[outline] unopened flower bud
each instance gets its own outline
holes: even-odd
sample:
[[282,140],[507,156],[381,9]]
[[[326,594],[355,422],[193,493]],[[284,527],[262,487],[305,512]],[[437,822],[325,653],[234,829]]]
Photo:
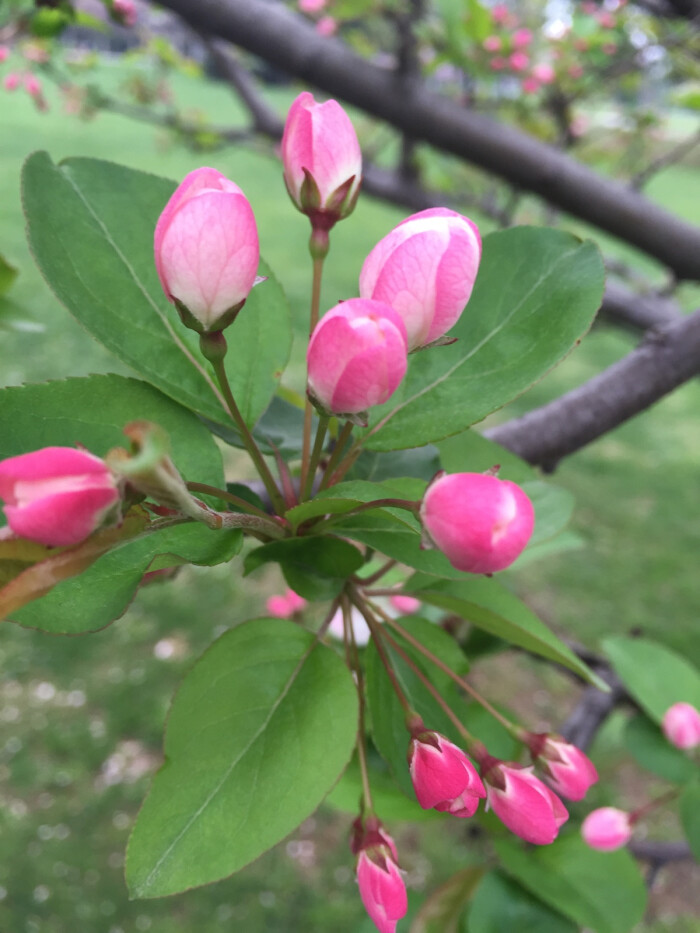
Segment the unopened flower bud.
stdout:
[[357,880],[363,904],[368,914],[380,933],[395,933],[397,922],[406,914],[408,907],[405,885],[397,861],[397,851],[394,841],[376,820],[368,820],[368,825],[364,829],[356,823],[352,847],[353,851],[358,855],[357,866]]
[[122,24],[127,27],[131,27],[135,25],[137,18],[137,12],[135,4],[132,0],[112,0],[112,9],[114,17]]
[[689,703],[680,702],[671,706],[666,712],[663,718],[662,725],[663,731],[668,741],[678,748],[683,750],[692,749],[700,744],[700,712]]
[[116,513],[120,495],[115,478],[103,460],[85,451],[66,447],[49,447],[4,460],[0,464],[0,496],[6,503],[4,510],[11,532],[49,547],[76,545],[85,539]]
[[439,733],[425,731],[413,736],[409,747],[408,758],[411,778],[419,804],[424,810],[433,808],[442,812],[447,812],[462,818],[474,816],[480,800],[487,795],[476,769],[464,752]]
[[373,406],[387,401],[402,380],[407,368],[407,352],[406,331],[402,320],[392,308],[379,302],[356,298],[340,303],[323,316],[312,334],[307,353],[309,397],[323,411],[337,415],[358,415]]
[[307,605],[307,601],[289,587],[284,595],[274,595],[269,598],[266,603],[266,609],[269,615],[275,618],[290,618],[297,613],[302,611]]
[[389,602],[392,608],[403,615],[411,615],[417,613],[421,607],[421,601],[414,597],[398,594],[389,598]]
[[3,80],[3,85],[4,89],[10,92],[15,91],[21,83],[21,75],[16,72],[9,72]]
[[420,510],[423,527],[436,547],[444,553],[455,568],[472,573],[492,573],[506,568],[514,562],[526,546],[534,526],[534,510],[530,499],[518,485],[492,475],[475,473],[442,474],[432,482],[426,491]]
[[538,845],[549,844],[557,837],[560,827],[568,818],[568,812],[557,796],[533,774],[533,769],[503,762],[488,757],[482,767],[482,777],[486,786],[489,805],[507,828],[524,840]]
[[612,851],[618,849],[627,844],[632,834],[630,815],[624,811],[613,807],[603,807],[593,811],[584,819],[581,829],[582,836],[587,845],[594,849],[602,851]]
[[409,350],[429,344],[446,334],[460,317],[471,295],[481,258],[481,242],[477,226],[470,220],[454,211],[444,208],[435,208],[422,211],[407,218],[376,244],[365,260],[360,275],[360,296],[384,302],[394,308],[402,317],[406,326]]
[[162,286],[169,300],[174,302],[184,323],[199,333],[219,331],[230,324],[248,296],[255,282],[259,259],[258,235],[252,208],[240,188],[216,170],[204,167],[189,173],[170,198],[157,223],[154,239],[155,264]]
[[591,785],[597,782],[598,776],[596,769],[590,760],[582,751],[559,736],[548,734],[530,734],[528,742],[533,759],[542,769],[548,782],[557,793],[571,800],[577,801],[583,799]]

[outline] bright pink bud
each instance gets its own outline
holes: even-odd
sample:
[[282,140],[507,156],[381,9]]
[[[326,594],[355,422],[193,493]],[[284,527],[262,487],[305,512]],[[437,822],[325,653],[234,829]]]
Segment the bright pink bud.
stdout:
[[50,447],[0,461],[0,498],[7,503],[4,510],[11,530],[17,535],[50,547],[75,545],[85,539],[102,524],[110,512],[114,510],[120,497],[114,477],[102,460],[85,451],[62,447]]
[[137,19],[137,11],[133,0],[113,0],[112,6],[113,12],[123,25],[130,27],[134,25]]
[[406,326],[409,350],[428,344],[442,336],[456,323],[471,295],[481,256],[481,242],[477,226],[467,218],[447,208],[435,208],[422,211],[405,219],[377,244],[368,255],[361,270],[359,284],[361,296],[385,302],[393,307],[402,317]]
[[531,734],[529,738],[529,746],[534,761],[542,768],[549,783],[557,793],[571,800],[577,801],[583,799],[591,785],[597,782],[598,776],[596,769],[590,760],[582,751],[559,736],[547,734]]
[[526,70],[529,64],[529,57],[524,51],[516,51],[511,54],[508,61],[512,70],[518,72]]
[[326,222],[327,228],[350,213],[354,207],[361,183],[362,161],[360,146],[351,121],[341,106],[333,99],[319,105],[310,93],[304,91],[294,100],[287,117],[281,147],[285,183],[290,196],[300,211],[319,221],[319,214]]
[[554,68],[550,65],[546,63],[539,63],[534,66],[532,70],[532,77],[543,84],[550,84],[555,80],[556,76]]
[[21,75],[16,72],[10,72],[5,77],[3,81],[3,85],[6,90],[11,92],[17,89],[21,82]]
[[291,618],[295,613],[303,611],[308,604],[306,600],[290,588],[288,588],[284,595],[272,595],[266,602],[266,608],[269,615],[275,618]]
[[386,401],[396,389],[405,374],[407,366],[407,349],[406,330],[400,316],[390,307],[378,301],[356,298],[338,304],[322,318],[312,334],[307,354],[308,374],[308,391],[313,400],[325,411],[339,415],[357,414]]
[[511,16],[509,9],[505,4],[497,4],[492,8],[491,13],[492,19],[495,23],[504,24],[510,20]]
[[502,41],[500,37],[492,35],[485,38],[482,44],[484,49],[489,52],[494,52],[499,51],[502,47]]
[[357,867],[357,877],[360,893],[365,909],[380,933],[395,933],[397,922],[406,914],[408,907],[405,885],[396,861],[397,855],[395,844],[389,835],[383,829],[367,833],[360,845]]
[[252,208],[240,188],[213,168],[202,167],[188,174],[167,203],[155,227],[154,246],[156,268],[163,288],[169,300],[175,303],[184,323],[201,333],[220,330],[232,321],[253,287],[259,262],[258,234]]
[[533,34],[530,29],[522,28],[515,31],[512,38],[512,44],[515,49],[522,49],[527,47],[532,42]]
[[540,82],[536,78],[532,77],[526,77],[522,82],[522,89],[523,93],[528,94],[533,94],[537,92],[540,88]]
[[8,58],[10,51],[7,46],[0,46],[0,63],[4,62]]
[[475,473],[441,474],[428,486],[420,510],[423,527],[437,548],[443,552],[455,568],[472,573],[492,573],[504,569],[514,562],[526,546],[534,526],[534,510],[530,499],[518,485],[491,475]]
[[403,615],[409,615],[417,613],[421,607],[421,601],[413,597],[404,595],[390,596],[389,603],[397,611]]
[[338,24],[336,18],[329,16],[324,16],[316,23],[316,32],[323,37],[329,37],[333,35],[337,32]]
[[700,744],[700,712],[689,703],[680,702],[671,706],[666,712],[663,718],[662,727],[666,738],[676,747],[682,749],[692,749]]
[[326,5],[326,0],[299,0],[298,5],[299,10],[306,14],[312,14],[321,11]]
[[526,841],[540,845],[552,843],[557,836],[560,827],[568,818],[568,812],[557,796],[532,773],[533,769],[491,760],[482,769],[482,776],[486,785],[489,804],[499,819],[514,833]]
[[594,849],[602,851],[612,851],[622,847],[630,840],[632,833],[632,828],[629,814],[619,809],[611,807],[603,807],[593,811],[584,819],[581,829],[582,836],[587,845]]
[[24,83],[24,87],[31,97],[37,98],[41,96],[42,89],[40,80],[34,75],[30,73],[25,76]]
[[476,769],[464,752],[440,734],[433,732],[422,732],[411,740],[408,755],[410,773],[417,799],[423,809],[434,808],[442,812],[448,812],[458,817],[464,818],[473,816],[478,807],[479,800],[487,795]]

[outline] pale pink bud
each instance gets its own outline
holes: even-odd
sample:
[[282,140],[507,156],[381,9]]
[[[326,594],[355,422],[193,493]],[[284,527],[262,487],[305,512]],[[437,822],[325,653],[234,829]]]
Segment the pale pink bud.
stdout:
[[408,907],[405,885],[396,861],[396,846],[386,832],[367,833],[364,847],[360,850],[357,863],[357,880],[363,904],[368,914],[380,933],[395,933],[397,922],[406,914]]
[[532,77],[526,77],[522,82],[522,89],[525,94],[534,94],[539,90],[540,86],[540,82],[536,78]]
[[534,510],[530,499],[518,485],[492,475],[476,473],[441,474],[431,483],[426,491],[420,510],[423,527],[437,548],[443,552],[455,568],[472,573],[492,573],[504,569],[514,562],[526,546],[534,526]]
[[598,11],[596,14],[596,18],[601,27],[608,29],[612,29],[615,28],[616,22],[615,16],[609,11]]
[[135,4],[132,0],[113,0],[112,7],[114,14],[120,21],[124,25],[131,28],[135,23],[137,19],[137,12]]
[[37,98],[41,96],[42,89],[40,80],[33,74],[30,73],[25,76],[24,83],[24,87],[31,97]]
[[632,834],[632,828],[629,814],[619,809],[611,807],[603,807],[593,811],[584,819],[581,829],[582,836],[587,845],[594,849],[602,851],[613,851],[627,844]]
[[[353,639],[356,645],[362,647],[368,643],[371,637],[371,633],[368,625],[362,613],[356,608],[352,606],[350,619],[353,635]],[[341,641],[344,641],[344,624],[343,613],[340,608],[334,615],[331,620],[328,627],[328,633],[333,637]]]
[[258,234],[252,208],[239,187],[213,168],[202,167],[188,174],[170,198],[157,223],[154,239],[155,264],[163,288],[168,298],[175,303],[186,324],[199,332],[219,331],[232,321],[253,287],[259,262]]
[[512,70],[518,72],[526,70],[529,64],[529,57],[524,51],[516,51],[510,55],[508,61]]
[[312,334],[307,353],[308,377],[308,390],[311,397],[324,411],[338,415],[358,414],[375,405],[382,404],[392,395],[405,375],[407,364],[407,347],[406,330],[402,319],[391,307],[378,301],[356,298],[338,304],[322,318]]
[[678,748],[683,749],[692,749],[700,744],[700,712],[689,703],[680,702],[671,706],[664,715],[662,725],[663,731],[668,741]]
[[497,71],[504,70],[507,66],[507,60],[500,56],[495,56],[489,63],[489,67],[493,70]]
[[542,84],[550,84],[555,80],[556,76],[555,70],[550,64],[544,63],[539,63],[534,66],[532,70],[532,76]]
[[509,9],[505,4],[497,4],[492,8],[491,13],[492,20],[496,23],[501,24],[505,24],[510,20],[511,16]]
[[476,769],[464,752],[440,734],[433,732],[422,732],[411,740],[408,757],[411,778],[418,802],[423,809],[435,809],[442,812],[448,812],[460,818],[472,817],[478,808],[479,800],[487,795]]
[[10,51],[7,46],[0,46],[0,63],[4,62],[8,58]]
[[393,609],[404,615],[409,615],[417,613],[421,607],[421,601],[413,597],[405,595],[396,595],[390,597],[389,602]]
[[577,801],[583,799],[591,785],[597,782],[598,774],[590,759],[577,747],[567,742],[560,736],[548,734],[530,734],[528,743],[534,761],[542,768],[549,783],[557,793],[571,800]]
[[285,183],[290,196],[300,211],[317,220],[319,214],[325,218],[328,226],[349,214],[354,206],[361,182],[362,160],[360,146],[351,121],[341,106],[334,99],[318,104],[310,93],[304,92],[294,100],[287,117],[281,147]]
[[316,32],[323,37],[329,37],[333,35],[337,32],[338,24],[335,18],[328,16],[324,16],[316,23]]
[[326,0],[299,0],[298,7],[300,11],[306,14],[313,14],[319,12],[325,8],[326,4]]
[[481,771],[486,787],[489,805],[507,828],[526,841],[540,845],[552,843],[557,836],[560,827],[568,818],[568,812],[557,796],[532,773],[533,768],[524,768],[490,759]]
[[16,72],[10,72],[5,77],[3,81],[4,89],[11,92],[16,90],[19,86],[21,82],[21,75]]
[[7,503],[4,509],[11,531],[17,535],[50,547],[76,545],[95,531],[115,508],[120,496],[115,479],[103,460],[85,451],[63,447],[50,447],[0,461],[0,498]]
[[512,38],[512,44],[515,49],[522,49],[527,47],[532,42],[533,34],[528,28],[522,28],[515,31]]
[[296,613],[302,611],[307,605],[307,601],[291,589],[288,589],[284,595],[272,595],[266,602],[266,609],[269,615],[275,618],[290,618]]
[[365,260],[360,274],[359,287],[362,298],[372,298],[390,305],[401,315],[406,326],[409,350],[428,344],[441,337],[456,323],[471,295],[481,258],[481,242],[477,226],[470,220],[454,211],[444,208],[433,208],[409,216],[377,243]]
[[502,47],[502,41],[500,37],[492,35],[485,38],[482,44],[484,49],[489,52],[494,52],[499,51]]

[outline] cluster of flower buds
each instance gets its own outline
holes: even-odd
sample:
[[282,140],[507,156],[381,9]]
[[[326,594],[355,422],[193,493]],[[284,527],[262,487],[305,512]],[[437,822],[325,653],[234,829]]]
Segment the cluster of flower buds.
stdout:
[[3,78],[3,86],[6,91],[12,92],[22,87],[32,99],[39,110],[45,112],[48,108],[48,104],[44,96],[41,81],[34,73],[28,72],[24,74],[17,72],[10,72]]
[[283,595],[272,595],[266,602],[266,609],[269,615],[274,618],[287,619],[292,618],[307,607],[307,601],[289,587]]

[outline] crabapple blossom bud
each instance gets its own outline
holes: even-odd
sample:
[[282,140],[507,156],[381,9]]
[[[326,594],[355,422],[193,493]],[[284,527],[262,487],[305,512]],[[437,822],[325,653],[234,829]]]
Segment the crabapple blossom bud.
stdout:
[[333,35],[337,32],[338,24],[336,18],[329,16],[324,16],[316,23],[316,32],[323,37],[329,37]]
[[529,66],[529,57],[524,51],[516,51],[511,54],[508,61],[512,70],[517,72],[524,71]]
[[284,595],[272,595],[266,602],[266,610],[271,617],[278,618],[290,618],[298,612],[302,612],[307,605],[307,601],[289,587]]
[[66,447],[49,447],[0,461],[0,498],[6,502],[4,510],[11,531],[15,534],[49,547],[70,546],[83,541],[115,512],[120,496],[116,480],[103,460],[85,451]]
[[326,0],[299,0],[298,5],[299,10],[304,13],[309,14],[320,12],[326,6]]
[[684,702],[680,702],[671,706],[666,712],[663,718],[662,725],[663,731],[668,741],[678,748],[686,750],[694,748],[700,744],[700,712],[691,704]]
[[184,323],[201,334],[219,331],[230,324],[248,296],[255,282],[259,259],[258,235],[252,208],[239,187],[213,168],[202,167],[188,174],[168,201],[156,225],[154,240],[155,264],[163,288],[169,300],[174,302]]
[[362,901],[368,914],[380,933],[395,933],[397,922],[406,914],[408,907],[405,885],[397,861],[397,851],[393,840],[375,820],[368,820],[364,830],[356,824],[352,848],[358,856],[357,865],[357,879]]
[[385,402],[396,389],[403,378],[407,367],[407,347],[406,330],[401,318],[391,307],[378,301],[356,298],[338,304],[320,320],[311,337],[307,353],[309,397],[321,410],[338,415],[358,415],[370,407]]
[[505,24],[512,18],[508,7],[504,4],[496,4],[491,11],[492,20],[496,23],[501,24]]
[[464,818],[473,816],[478,807],[479,800],[487,795],[476,769],[464,752],[444,737],[436,732],[423,731],[414,735],[409,746],[408,759],[411,778],[418,802],[423,809],[435,809],[442,812],[448,812],[458,817]]
[[593,811],[584,819],[581,829],[582,836],[587,845],[594,849],[602,851],[612,851],[622,847],[630,840],[632,833],[630,815],[624,811],[613,807],[603,807]]
[[404,595],[391,596],[389,600],[391,607],[403,615],[409,615],[417,613],[421,606],[421,601],[413,597]]
[[137,19],[137,11],[133,0],[113,0],[112,5],[113,14],[125,27],[132,27],[135,23]]
[[495,56],[489,63],[489,67],[493,70],[497,71],[504,70],[507,65],[507,60],[501,56]]
[[337,221],[349,215],[354,208],[361,182],[362,160],[360,147],[353,125],[343,108],[334,99],[318,104],[309,92],[302,92],[291,105],[286,121],[281,146],[285,184],[292,200],[300,211],[310,217],[313,226],[328,229]]
[[494,52],[499,51],[502,47],[502,41],[500,37],[493,35],[487,37],[483,40],[482,45],[485,50],[489,52]]
[[25,76],[24,83],[24,88],[31,97],[37,98],[41,96],[42,89],[40,80],[34,75],[30,73]]
[[0,63],[4,62],[8,58],[10,51],[7,46],[0,46]]
[[[350,617],[350,623],[352,630],[352,637],[356,645],[360,647],[367,645],[371,637],[371,633],[368,625],[363,615],[356,607],[352,607]],[[327,630],[330,635],[338,640],[343,641],[345,632],[343,614],[342,610],[338,609],[331,619]]]
[[532,31],[526,28],[522,28],[515,31],[512,38],[512,44],[515,49],[522,49],[527,47],[532,42],[533,36]]
[[456,212],[445,208],[432,208],[409,216],[377,243],[365,260],[360,275],[360,296],[386,302],[401,315],[406,326],[409,350],[426,345],[443,336],[456,323],[471,295],[481,258],[481,241],[477,226],[472,221]]
[[539,90],[540,86],[540,82],[532,76],[525,78],[522,82],[522,89],[525,94],[534,94]]
[[3,84],[4,89],[11,92],[16,90],[19,86],[21,82],[21,77],[19,73],[15,72],[10,72],[4,77]]
[[557,793],[571,800],[577,801],[584,798],[590,786],[598,781],[598,773],[590,760],[582,751],[559,736],[543,733],[545,734],[529,734],[528,743],[533,760],[543,769],[547,781]]
[[557,836],[560,827],[568,818],[568,812],[558,797],[535,776],[531,767],[524,768],[514,764],[509,764],[487,756],[482,764],[482,777],[486,786],[489,805],[508,829],[526,841],[540,845],[552,843]]
[[549,63],[537,63],[532,69],[532,77],[542,84],[550,84],[555,80],[556,76],[554,68]]
[[424,530],[436,547],[444,553],[455,568],[472,573],[492,573],[506,568],[514,562],[526,546],[534,528],[534,509],[530,500],[523,490],[516,484],[487,474],[471,473],[447,474],[442,473],[428,486],[421,505],[420,514]]

